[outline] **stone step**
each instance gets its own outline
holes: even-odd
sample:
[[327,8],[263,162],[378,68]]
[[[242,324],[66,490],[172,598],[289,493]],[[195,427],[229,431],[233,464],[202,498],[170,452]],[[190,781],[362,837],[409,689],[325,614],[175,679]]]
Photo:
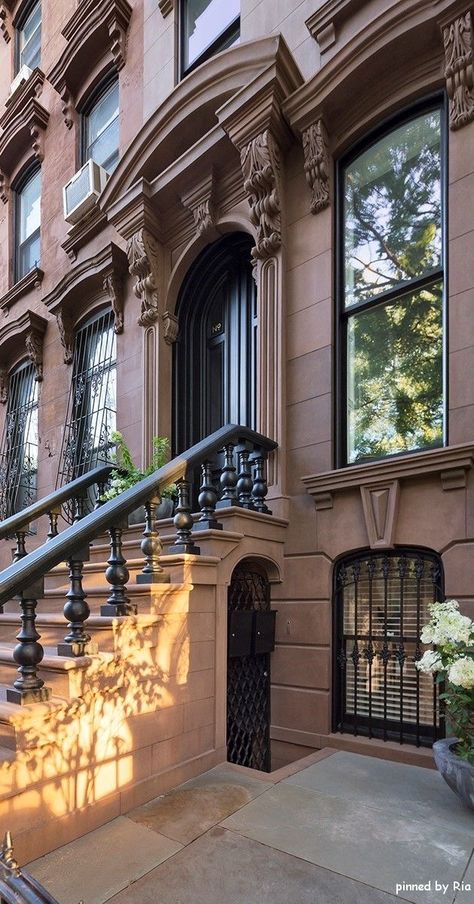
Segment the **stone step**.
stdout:
[[[93,643],[97,644],[100,652],[115,652],[117,645],[117,641],[121,626],[127,623],[128,619],[124,617],[115,618],[96,615],[90,617],[85,623],[85,630],[91,637]],[[36,620],[36,625],[43,647],[56,647],[58,643],[62,643],[67,632],[67,623],[62,613],[40,613]],[[5,643],[11,644],[15,643],[20,624],[18,612],[7,612],[0,615],[0,644]],[[141,640],[151,647],[156,646],[157,640],[156,627],[159,623],[160,617],[152,615],[138,615],[137,622]]]
[[[43,679],[46,687],[51,689],[53,695],[65,699],[70,699],[81,696],[87,689],[89,682],[86,671],[95,662],[100,667],[101,662],[105,662],[111,658],[111,654],[103,653],[91,656],[73,657],[58,656],[56,650],[51,647],[45,647],[45,655],[37,670],[39,677]],[[17,665],[13,656],[14,645],[1,642],[0,647],[0,683],[10,687],[17,676]],[[97,674],[90,680],[97,681]]]
[[[48,613],[62,614],[66,598],[66,594],[70,588],[68,583],[45,591],[44,599],[38,603],[38,614],[42,610]],[[104,584],[96,584],[86,587],[87,601],[92,615],[99,616],[101,606],[105,604],[111,592],[110,586],[104,579]],[[149,598],[150,594],[150,585],[135,585],[131,580],[127,586],[127,594],[130,599],[137,604],[139,610],[143,614],[148,614],[150,610]],[[19,601],[11,600],[4,605],[4,613],[19,613]]]
[[[83,565],[83,587],[87,592],[89,587],[100,585],[109,586],[105,577],[105,573],[108,566],[106,561],[101,558],[100,560],[87,562]],[[65,562],[53,568],[45,577],[45,590],[51,590],[60,587],[68,586],[69,580],[69,569]],[[142,570],[144,562],[143,558],[127,559],[127,565],[130,575],[129,583],[135,583],[135,578]]]
[[18,707],[14,704],[6,702],[6,687],[0,687],[0,750],[7,750],[14,755],[17,747],[16,738],[16,734],[14,726],[11,721],[12,717],[18,712]]

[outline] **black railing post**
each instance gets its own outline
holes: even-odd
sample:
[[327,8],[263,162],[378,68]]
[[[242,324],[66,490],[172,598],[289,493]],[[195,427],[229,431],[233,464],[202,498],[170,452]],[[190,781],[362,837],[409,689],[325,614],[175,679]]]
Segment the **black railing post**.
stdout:
[[47,536],[47,541],[49,541],[58,535],[58,520],[60,512],[59,508],[52,509],[48,512],[49,528]]
[[17,636],[18,643],[14,649],[13,655],[18,667],[19,676],[13,683],[13,687],[6,690],[7,701],[12,703],[21,704],[47,700],[51,695],[51,690],[44,687],[44,682],[37,674],[37,667],[42,660],[44,655],[43,647],[39,642],[40,636],[35,627],[37,600],[44,596],[44,582],[42,578],[21,592],[18,598],[20,602],[22,627]]
[[193,543],[192,535],[193,521],[190,503],[190,487],[189,482],[185,479],[181,479],[177,481],[178,498],[178,504],[176,508],[176,513],[173,520],[177,531],[176,540],[175,544],[168,548],[168,554],[183,553],[195,555],[200,555],[200,548]]
[[254,469],[252,498],[253,506],[257,512],[272,514],[265,502],[268,489],[265,474],[265,465],[267,457],[267,453],[262,450],[258,450],[249,457]]
[[250,455],[251,449],[250,444],[243,442],[236,447],[239,463],[239,471],[236,489],[239,501],[241,506],[248,509],[253,509],[252,497],[253,481],[250,460]]
[[166,574],[160,562],[160,556],[163,550],[161,539],[157,530],[154,515],[154,511],[156,504],[160,502],[159,498],[151,498],[145,502],[145,526],[141,543],[141,550],[145,559],[145,563],[141,573],[136,578],[136,583],[162,583],[170,581],[170,576]]
[[73,501],[73,524],[77,523],[84,517],[85,509],[85,497],[81,495],[75,497]]
[[137,613],[137,606],[132,604],[126,594],[127,590],[126,584],[129,578],[129,572],[122,551],[122,533],[124,524],[109,528],[110,544],[111,551],[105,576],[112,589],[106,604],[101,607],[101,616],[124,616]]
[[234,445],[230,443],[224,446],[224,466],[221,473],[220,482],[222,493],[220,500],[216,504],[217,509],[240,505],[236,492],[237,478],[236,469],[234,463]]
[[25,540],[28,527],[26,525],[25,529],[20,530],[16,531],[15,535],[17,543],[16,548],[13,552],[12,562],[15,563],[27,555]]
[[64,607],[64,615],[68,622],[69,631],[63,642],[57,645],[57,653],[61,656],[82,656],[88,653],[97,652],[97,647],[91,646],[91,637],[84,629],[84,622],[90,617],[90,610],[86,599],[87,595],[83,588],[83,563],[89,560],[89,548],[87,547],[75,552],[68,561],[70,586],[66,596],[67,601]]
[[194,523],[194,531],[212,530],[220,530],[224,527],[215,517],[215,512],[217,497],[217,493],[212,481],[212,466],[210,461],[206,459],[201,466],[202,477],[198,501],[201,513],[199,519]]

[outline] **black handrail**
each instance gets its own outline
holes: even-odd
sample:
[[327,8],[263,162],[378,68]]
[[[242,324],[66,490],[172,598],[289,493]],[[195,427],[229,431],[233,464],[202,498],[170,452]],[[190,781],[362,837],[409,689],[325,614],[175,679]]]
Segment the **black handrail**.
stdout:
[[29,873],[20,869],[13,855],[13,849],[11,835],[7,830],[3,843],[0,849],[0,901],[6,904],[58,904],[57,900]]
[[254,448],[268,452],[277,448],[277,443],[246,427],[230,424],[221,428],[139,482],[114,499],[108,501],[46,543],[6,568],[0,576],[0,606],[42,577],[52,568],[61,562],[67,561],[75,549],[85,547],[102,532],[108,528],[123,523],[132,511],[159,493],[160,487],[166,486],[184,477],[189,467],[199,463],[226,445],[247,441],[253,444]]
[[33,521],[45,514],[58,509],[65,501],[79,496],[95,484],[106,483],[111,472],[116,466],[110,464],[97,467],[72,481],[32,504],[28,507],[0,522],[0,539],[13,536],[16,532],[25,528]]

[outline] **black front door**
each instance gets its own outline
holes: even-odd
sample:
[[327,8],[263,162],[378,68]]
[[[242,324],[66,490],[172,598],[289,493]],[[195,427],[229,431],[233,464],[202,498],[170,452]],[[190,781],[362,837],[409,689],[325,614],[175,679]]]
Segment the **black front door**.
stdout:
[[255,427],[256,415],[256,348],[257,328],[256,287],[252,277],[250,250],[253,242],[248,235],[238,233],[224,238],[208,247],[198,259],[186,278],[178,304],[179,334],[175,347],[174,370],[174,451],[179,454],[226,423],[233,422]]

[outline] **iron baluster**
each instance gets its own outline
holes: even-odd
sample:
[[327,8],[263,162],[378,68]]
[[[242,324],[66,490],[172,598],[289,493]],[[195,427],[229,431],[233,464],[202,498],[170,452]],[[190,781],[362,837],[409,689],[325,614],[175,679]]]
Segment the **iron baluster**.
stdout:
[[192,536],[193,520],[191,512],[190,499],[190,487],[189,482],[185,479],[181,479],[177,481],[178,501],[174,518],[174,523],[177,532],[176,537],[176,542],[167,550],[171,554],[189,554],[196,555],[200,554],[200,548],[194,544]]
[[129,572],[122,551],[122,526],[112,526],[108,531],[110,538],[110,556],[108,560],[108,567],[105,574],[106,579],[111,586],[112,590],[106,604],[101,607],[101,615],[108,616],[126,616],[137,612],[136,605],[131,604],[127,595],[127,589],[126,585],[129,578]]
[[404,740],[403,721],[403,715],[404,703],[403,696],[404,674],[404,665],[406,657],[404,645],[404,592],[405,588],[404,584],[406,575],[408,570],[408,563],[405,556],[401,556],[399,560],[398,567],[400,579],[400,642],[396,654],[396,658],[399,664],[400,672],[399,703],[400,733],[399,741],[402,745]]
[[14,550],[12,562],[15,563],[27,555],[26,544],[25,542],[26,538],[27,529],[23,530],[24,529],[16,531],[15,537],[17,542],[16,549]]
[[48,512],[49,528],[47,536],[48,542],[58,535],[58,521],[60,510],[58,509],[53,509]]
[[217,509],[233,506],[239,506],[240,504],[236,493],[237,479],[236,469],[234,463],[234,444],[227,444],[224,448],[224,465],[221,473],[220,482],[222,493],[220,500],[216,504]]
[[89,560],[89,548],[87,547],[74,553],[68,561],[70,586],[66,596],[67,601],[64,607],[64,615],[68,623],[69,631],[62,643],[58,644],[57,651],[59,656],[82,656],[86,653],[97,652],[91,646],[91,637],[84,629],[84,622],[90,617],[90,610],[86,599],[87,595],[83,588],[82,580],[83,576],[83,563]]
[[40,636],[35,627],[37,600],[44,596],[44,583],[42,579],[26,589],[19,595],[22,627],[17,636],[18,643],[14,649],[13,655],[18,667],[19,677],[14,681],[12,688],[7,688],[6,695],[8,702],[22,704],[49,699],[51,693],[50,689],[44,687],[44,682],[37,674],[37,668],[44,656],[43,646],[39,642]]
[[84,517],[85,511],[85,497],[81,495],[75,497],[73,501],[73,513],[74,511],[73,523],[77,523]]
[[153,512],[156,505],[159,501],[159,498],[153,498],[146,501],[145,506],[145,523],[141,545],[141,551],[145,559],[145,563],[141,573],[136,578],[137,584],[146,583],[162,583],[169,582],[170,576],[166,574],[160,562],[160,555],[162,554],[163,546],[157,529]]
[[237,452],[239,461],[239,471],[237,485],[236,487],[239,501],[242,507],[248,509],[253,509],[252,495],[253,483],[251,466],[250,461],[250,450],[247,447],[243,448],[238,448]]
[[101,507],[104,503],[102,497],[106,491],[107,485],[104,481],[99,481],[97,484],[97,497],[94,506],[94,511]]
[[357,736],[358,732],[358,693],[359,663],[360,657],[358,641],[359,634],[358,629],[358,598],[360,571],[360,562],[356,561],[352,567],[352,573],[354,585],[354,643],[351,656],[354,670],[354,735]]
[[420,673],[416,665],[422,656],[420,645],[420,638],[421,626],[420,622],[421,610],[421,581],[423,577],[424,569],[424,562],[420,557],[416,560],[415,567],[415,573],[417,586],[416,591],[417,606],[416,607],[416,643],[414,656],[416,689],[415,688],[416,698],[416,746],[420,747]]
[[198,501],[201,512],[200,517],[194,525],[194,530],[199,531],[213,529],[221,530],[223,526],[215,517],[215,513],[217,497],[217,493],[213,484],[212,477],[212,466],[210,461],[206,459],[201,466],[202,477]]
[[369,738],[372,738],[372,668],[374,656],[374,652],[372,632],[373,606],[373,580],[376,567],[375,560],[372,558],[367,561],[367,571],[369,583],[369,638],[365,656],[367,660],[369,671],[369,699],[368,703],[369,715]]
[[253,453],[249,458],[254,468],[252,499],[253,506],[255,510],[263,513],[272,514],[265,502],[266,497],[268,490],[265,474],[265,466],[267,454],[261,451]]

